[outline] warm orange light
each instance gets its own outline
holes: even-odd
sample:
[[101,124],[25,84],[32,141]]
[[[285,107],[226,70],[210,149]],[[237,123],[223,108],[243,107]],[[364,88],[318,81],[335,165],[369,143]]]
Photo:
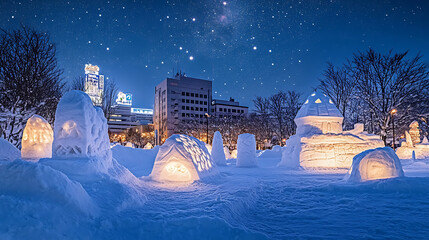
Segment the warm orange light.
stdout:
[[392,109],[390,113],[392,114],[392,115],[397,113],[397,110],[396,109]]

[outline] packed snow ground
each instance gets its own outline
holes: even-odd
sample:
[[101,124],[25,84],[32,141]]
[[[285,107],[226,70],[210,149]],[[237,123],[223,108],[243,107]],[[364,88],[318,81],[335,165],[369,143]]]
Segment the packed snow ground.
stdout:
[[[228,160],[228,166],[219,167],[220,177],[208,182],[197,181],[192,184],[175,187],[154,182],[147,179],[156,154],[150,151],[115,146],[113,150],[114,166],[110,172],[95,179],[82,179],[70,176],[70,180],[61,173],[47,166],[37,167],[37,163],[0,161],[0,173],[5,174],[15,167],[36,168],[38,182],[29,182],[26,175],[10,174],[9,180],[15,176],[21,183],[37,185],[40,194],[29,194],[28,189],[14,190],[4,185],[12,182],[0,182],[0,239],[31,239],[35,237],[42,239],[295,239],[426,239],[429,234],[429,162],[402,161],[406,178],[383,180],[357,184],[347,184],[343,179],[346,171],[295,171],[275,167],[281,158],[258,158],[258,168],[235,168],[235,160]],[[91,199],[91,211],[82,211],[65,203],[64,197],[70,197],[70,201],[88,202],[85,191]],[[63,186],[83,198],[79,199],[58,194],[62,191],[51,186]],[[62,185],[48,183],[61,180]],[[48,172],[52,178],[43,177]],[[133,177],[130,172],[142,177]]]

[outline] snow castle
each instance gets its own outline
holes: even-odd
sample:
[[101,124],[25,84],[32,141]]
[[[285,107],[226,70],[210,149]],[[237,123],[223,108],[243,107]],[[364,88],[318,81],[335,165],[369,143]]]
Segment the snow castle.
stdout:
[[286,147],[282,153],[282,160],[279,165],[287,167],[296,168],[300,167],[307,168],[348,168],[351,166],[353,157],[363,151],[374,148],[383,147],[385,146],[378,136],[364,132],[363,124],[355,124],[354,130],[346,131],[342,130],[343,117],[330,98],[319,92],[315,92],[309,96],[297,114],[294,120],[297,126],[296,134],[290,137],[286,143]]
[[175,134],[168,138],[160,148],[155,160],[152,172],[150,175],[150,179],[160,182],[191,182],[211,176],[218,173],[217,169],[204,143],[193,137],[179,134]]

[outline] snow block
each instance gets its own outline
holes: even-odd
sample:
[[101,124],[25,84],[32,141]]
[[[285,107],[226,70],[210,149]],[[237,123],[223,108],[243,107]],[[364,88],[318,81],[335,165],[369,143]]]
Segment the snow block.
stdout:
[[225,158],[227,159],[231,159],[231,154],[228,148],[228,147],[225,146],[224,149]]
[[42,164],[31,162],[18,160],[4,164],[0,164],[0,192],[3,194],[11,195],[24,198],[25,199],[40,199],[40,201],[52,201],[58,204],[73,208],[89,215],[95,215],[98,211],[98,209],[88,194],[80,183],[70,180],[67,176],[60,172]]
[[91,99],[85,92],[74,90],[65,94],[61,99],[57,107],[55,118],[54,130],[53,153],[54,157],[69,158],[94,157],[104,157],[111,156],[109,138],[107,128],[107,121],[101,109],[93,106]]
[[224,150],[222,137],[219,131],[216,131],[213,138],[211,154],[212,158],[216,165],[226,165],[226,159]]
[[154,166],[150,177],[152,180],[162,182],[166,181],[179,182],[192,182],[198,180],[202,180],[213,175],[218,174],[218,171],[212,160],[211,156],[203,142],[193,137],[179,134],[175,134],[168,138],[160,148],[155,160]]
[[12,161],[16,159],[20,158],[20,151],[12,144],[6,140],[2,138],[0,138],[0,160],[3,160]]
[[372,180],[401,177],[405,176],[399,159],[394,150],[389,147],[385,147],[381,148],[372,149],[365,151],[357,155],[353,158],[353,162],[352,166],[347,174],[344,178],[349,182],[362,182]]
[[49,123],[42,117],[38,115],[34,115],[28,119],[23,133],[22,140],[21,159],[30,159],[51,158],[52,156],[53,131]]
[[256,143],[255,138],[253,134],[245,133],[246,134],[241,134],[238,136],[237,145],[237,157],[236,166],[239,167],[255,167],[257,166],[256,155]]

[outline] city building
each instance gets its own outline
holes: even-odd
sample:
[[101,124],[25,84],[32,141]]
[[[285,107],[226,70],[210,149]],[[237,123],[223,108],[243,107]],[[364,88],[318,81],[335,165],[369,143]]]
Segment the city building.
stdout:
[[108,120],[108,127],[110,132],[116,134],[122,134],[125,130],[141,125],[145,125],[152,124],[153,114],[153,109],[137,108],[132,108],[132,94],[128,93],[119,92],[116,101],[116,105],[112,106],[111,113]]
[[233,101],[235,100],[231,97],[229,101],[225,100],[213,99],[211,102],[211,112],[213,116],[221,118],[227,117],[231,117],[234,119],[239,118],[237,117],[247,116],[248,112],[248,107],[239,105],[239,102]]
[[206,113],[210,114],[211,110],[212,88],[212,83],[211,81],[188,77],[183,74],[179,73],[173,78],[167,78],[160,83],[155,88],[155,98],[153,119],[155,130],[157,134],[157,144],[162,143],[167,138],[176,132],[180,124],[187,121],[196,121],[201,123],[205,121]]
[[85,88],[85,92],[88,94],[92,101],[95,106],[101,106],[102,104],[102,97],[104,89],[104,75],[99,74],[100,70],[98,66],[89,64],[85,64],[85,82],[84,86]]

